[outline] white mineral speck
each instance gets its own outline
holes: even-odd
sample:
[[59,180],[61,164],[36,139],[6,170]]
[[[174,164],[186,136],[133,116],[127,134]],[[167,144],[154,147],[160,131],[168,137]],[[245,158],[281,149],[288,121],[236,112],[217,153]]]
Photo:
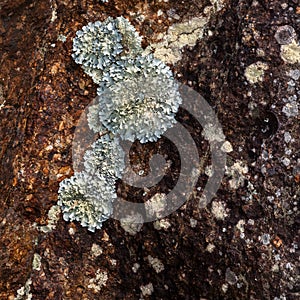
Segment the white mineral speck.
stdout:
[[228,269],[227,267],[225,275],[225,280],[231,285],[232,285],[236,284],[238,279],[236,275],[233,271],[231,271],[229,267]]
[[285,150],[285,154],[289,156],[292,154],[292,150],[287,148]]
[[248,222],[249,225],[253,226],[255,223],[253,219],[249,219]]
[[163,11],[159,9],[157,12],[157,15],[158,17],[163,15]]
[[285,143],[289,143],[291,141],[291,137],[292,138],[290,133],[289,132],[285,132],[284,135],[284,139]]
[[290,102],[286,104],[285,105],[282,110],[283,113],[288,117],[294,117],[298,115],[298,103],[295,101],[291,101],[293,102]]
[[198,221],[192,218],[190,218],[190,226],[193,228],[195,228],[198,222]]
[[75,229],[72,227],[70,227],[68,231],[71,236],[73,236],[75,233]]
[[135,262],[132,268],[132,270],[135,274],[137,272],[140,267],[140,264],[136,263]]
[[285,157],[286,158],[283,158],[282,162],[286,167],[290,165],[290,159]]
[[288,76],[290,76],[293,80],[297,81],[300,77],[300,70],[298,69],[293,69],[289,71]]
[[261,240],[264,245],[268,245],[270,242],[270,235],[268,234],[264,234],[261,236]]
[[224,294],[225,293],[226,293],[228,289],[228,284],[223,284],[221,288]]
[[233,150],[233,148],[230,142],[229,141],[225,141],[222,146],[221,149],[223,152],[228,153],[232,152]]

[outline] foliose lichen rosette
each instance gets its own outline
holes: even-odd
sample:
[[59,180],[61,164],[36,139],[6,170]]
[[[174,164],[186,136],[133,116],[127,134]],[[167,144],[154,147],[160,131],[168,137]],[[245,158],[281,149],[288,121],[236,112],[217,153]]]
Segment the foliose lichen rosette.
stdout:
[[99,118],[102,124],[115,135],[119,135],[122,139],[132,141],[137,139],[142,143],[156,141],[167,129],[172,127],[176,122],[175,115],[182,101],[179,91],[177,82],[174,79],[171,71],[169,67],[159,60],[155,59],[151,54],[147,56],[140,56],[128,61],[124,65],[123,70],[124,78],[105,89],[100,88],[97,90],[99,99]]
[[[103,22],[98,21],[94,23],[91,22],[76,33],[76,36],[73,41],[73,52],[72,56],[76,63],[80,64],[86,73],[91,76],[94,82],[98,84],[103,81],[107,81],[108,74],[113,73],[113,69],[112,65],[117,64],[119,60],[125,57],[133,57],[141,53],[143,50],[141,46],[141,38],[127,19],[121,16],[122,17],[113,18],[109,17]],[[107,80],[103,80],[103,76]]]
[[124,170],[125,166],[124,160],[125,154],[119,142],[119,138],[111,138],[110,135],[104,135],[94,142],[89,149],[85,152],[84,157],[84,171],[90,175],[99,176],[104,176],[110,184],[114,184],[117,178],[121,178]]
[[58,204],[61,208],[63,215],[63,219],[66,221],[78,221],[84,227],[88,227],[88,230],[93,232],[102,227],[102,223],[110,217],[113,211],[113,202],[117,197],[115,187],[107,183],[107,179],[105,177],[97,176],[98,177],[92,176],[84,172],[76,173],[70,178],[64,179],[60,184],[58,192],[59,197]]

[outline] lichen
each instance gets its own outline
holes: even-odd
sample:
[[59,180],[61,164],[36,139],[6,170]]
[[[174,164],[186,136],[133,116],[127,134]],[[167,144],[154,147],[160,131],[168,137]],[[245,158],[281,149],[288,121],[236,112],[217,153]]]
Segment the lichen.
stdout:
[[91,249],[91,257],[94,258],[95,258],[101,255],[103,252],[102,248],[97,244],[93,243]]
[[222,145],[221,147],[221,151],[223,151],[225,153],[229,153],[233,151],[233,148],[230,142],[229,141],[225,141]]
[[108,181],[114,184],[117,178],[121,178],[123,171],[125,167],[124,158],[125,154],[121,147],[117,138],[111,138],[108,134],[101,137],[91,145],[91,149],[87,150],[84,155],[84,169],[87,174],[94,176],[102,176],[106,177]]
[[140,69],[139,72],[134,72],[128,77],[121,81],[116,83],[103,91],[99,89],[99,104],[101,108],[99,115],[101,123],[114,134],[119,135],[122,139],[133,141],[137,139],[142,143],[150,141],[156,141],[165,131],[176,123],[175,119],[175,115],[182,101],[177,84],[173,78],[169,68],[160,61],[150,56],[136,58],[135,60]]
[[277,30],[275,34],[275,38],[279,44],[284,45],[286,45],[292,43],[292,41],[296,39],[297,35],[293,27],[292,27],[288,25],[283,25],[285,26],[280,26]]
[[202,136],[207,140],[211,142],[225,142],[225,135],[224,135],[222,130],[217,124],[213,123],[206,123],[203,129]]
[[152,294],[154,290],[153,285],[152,283],[148,283],[148,284],[140,286],[140,289],[143,296],[151,296],[151,294]]
[[90,289],[94,289],[92,290],[97,293],[101,290],[103,286],[106,286],[106,283],[108,279],[108,276],[106,271],[102,271],[99,269],[96,271],[95,278],[90,279],[89,282],[88,288]]
[[281,52],[280,54],[282,59],[286,62],[292,64],[300,63],[300,47],[298,43],[294,40],[293,41],[293,42],[289,44],[281,46]]
[[150,199],[145,203],[145,207],[148,215],[153,217],[160,218],[165,210],[165,209],[167,206],[167,198],[166,194],[158,193],[157,193]]
[[124,81],[133,77],[137,77],[141,73],[145,75],[145,76],[156,70],[158,74],[162,73],[171,78],[173,76],[171,71],[169,67],[165,65],[161,60],[155,59],[153,55],[148,55],[145,54],[134,57],[124,57],[111,65],[103,71],[95,69],[87,75],[89,75],[92,77],[93,81],[99,85],[98,94],[102,92],[107,87],[109,87],[118,82]]
[[244,182],[246,178],[245,176],[248,172],[248,167],[246,163],[240,160],[237,160],[230,168],[226,168],[226,174],[230,176],[232,178],[229,180],[229,184],[232,189],[236,189],[241,186]]
[[158,258],[154,258],[150,255],[148,255],[147,258],[149,263],[153,268],[156,272],[156,273],[160,273],[161,272],[165,269],[163,263]]
[[40,271],[41,267],[41,257],[38,253],[34,253],[33,261],[32,262],[32,266],[33,270]]
[[106,129],[102,124],[99,117],[99,102],[97,98],[96,97],[96,102],[89,106],[87,116],[88,125],[91,130],[96,133],[101,133],[106,131]]
[[298,107],[298,103],[296,101],[292,101],[287,103],[286,103],[282,109],[282,112],[288,117],[293,117],[297,116],[299,111]]
[[171,225],[171,224],[168,219],[160,219],[162,220],[158,220],[153,223],[154,228],[157,230],[165,229],[166,231]]
[[131,235],[136,235],[138,231],[139,232],[140,232],[143,226],[144,219],[143,218],[141,214],[137,213],[133,213],[132,215],[128,215],[126,218],[122,218],[120,221],[121,226],[125,231]]
[[113,61],[115,60],[115,57],[121,53],[123,48],[121,42],[122,38],[121,33],[117,30],[116,25],[112,18],[109,17],[103,22],[98,21],[94,23],[89,23],[80,30],[76,32],[76,36],[73,41],[73,52],[72,56],[76,63],[83,65],[85,67],[98,69],[102,70]]
[[48,212],[48,224],[44,226],[40,226],[39,229],[41,231],[45,233],[46,233],[50,232],[56,228],[56,223],[58,222],[59,218],[60,210],[59,206],[55,205],[51,207]]
[[173,64],[177,63],[182,57],[182,49],[186,46],[193,47],[199,39],[203,38],[205,29],[211,17],[212,16],[223,8],[225,4],[225,0],[211,0],[211,5],[206,6],[204,10],[204,14],[180,23],[176,23],[169,27],[167,32],[161,33],[156,37],[157,43],[153,43],[149,45],[146,51],[153,52],[155,57],[161,60],[166,63]]
[[211,210],[214,217],[218,220],[224,220],[228,215],[225,202],[219,201],[213,201]]
[[76,173],[70,178],[64,180],[60,183],[59,192],[59,199],[58,204],[61,208],[63,213],[63,217],[65,221],[78,221],[84,227],[88,227],[88,230],[93,232],[102,227],[102,223],[111,216],[113,209],[112,205],[115,198],[117,197],[114,186],[109,183],[105,177],[100,175],[96,176],[91,176],[84,172]]
[[263,81],[265,71],[269,68],[267,64],[260,61],[257,62],[252,64],[248,66],[245,70],[245,76],[250,83],[252,84]]
[[26,282],[25,285],[17,290],[17,295],[18,296],[14,297],[14,300],[31,300],[32,298],[32,294],[30,293],[32,281],[30,277]]
[[109,17],[103,22],[98,21],[94,23],[89,23],[76,33],[76,36],[73,41],[73,52],[72,56],[76,63],[81,65],[86,73],[91,76],[95,83],[99,83],[105,74],[110,73],[109,69],[122,58],[127,57],[135,56],[142,52],[141,43],[141,38],[128,20],[121,16],[114,19]]
[[[114,18],[109,17],[103,22],[90,23],[77,32],[73,42],[73,57],[76,63],[81,64],[85,72],[99,85],[97,100],[88,108],[87,119],[90,129],[102,136],[85,152],[83,164],[84,168],[81,172],[76,172],[71,178],[63,180],[60,184],[58,205],[62,208],[64,221],[78,221],[91,231],[101,227],[103,221],[107,220],[112,214],[113,210],[112,204],[116,196],[115,185],[117,178],[121,178],[124,168],[124,153],[119,143],[118,138],[131,141],[137,139],[142,143],[158,140],[165,131],[176,123],[175,115],[182,101],[179,91],[179,87],[169,67],[152,55],[142,54],[141,39],[132,25],[123,17]],[[143,221],[133,222],[142,216],[130,216],[126,219],[121,220],[121,224],[130,234],[134,234],[141,229]]]
[[59,34],[57,38],[57,40],[62,42],[65,43],[67,39],[67,37],[65,35],[61,34]]
[[197,17],[185,22],[175,24],[169,27],[167,33],[162,33],[157,36],[157,40],[160,40],[160,42],[151,44],[146,51],[153,52],[155,57],[161,60],[166,63],[174,64],[180,60],[182,55],[181,49],[185,46],[193,46],[196,44],[197,40],[202,38],[206,24],[207,24],[209,19],[205,17]]

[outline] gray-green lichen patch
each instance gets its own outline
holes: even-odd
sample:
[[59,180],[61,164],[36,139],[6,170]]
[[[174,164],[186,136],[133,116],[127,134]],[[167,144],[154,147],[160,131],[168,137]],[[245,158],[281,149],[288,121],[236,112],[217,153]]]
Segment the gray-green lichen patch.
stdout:
[[262,82],[264,77],[265,71],[268,70],[269,66],[265,63],[260,61],[257,62],[252,64],[247,67],[244,74],[249,83],[253,84],[258,82]]
[[142,39],[127,19],[121,16],[114,19],[109,17],[103,22],[98,21],[94,23],[89,23],[80,30],[76,32],[76,36],[73,41],[73,52],[72,56],[76,63],[81,64],[85,72],[97,81],[99,76],[101,78],[104,71],[109,68],[121,58],[135,56],[139,54],[143,51],[141,44]]
[[280,54],[282,59],[286,62],[292,64],[300,63],[300,47],[299,43],[294,40],[289,44],[281,46],[281,52]]
[[203,36],[205,26],[208,22],[208,18],[198,18],[198,17],[182,23],[175,24],[168,28],[168,33],[158,35],[157,39],[162,41],[157,43],[149,45],[148,51],[153,51],[155,57],[167,63],[174,64],[180,60],[182,55],[181,50],[184,46],[193,46],[196,44],[197,40],[202,38]]
[[108,275],[106,271],[101,271],[99,268],[96,272],[95,277],[90,279],[89,281],[88,288],[93,290],[96,293],[100,292],[103,287],[106,286],[107,281],[108,279]]
[[116,180],[116,179],[121,177],[125,168],[124,158],[125,154],[117,138],[110,138],[109,135],[104,135],[92,144],[90,149],[85,152],[84,157],[84,164],[85,172],[91,175],[96,175],[100,174],[106,177],[108,181],[110,181],[113,186]]
[[228,210],[225,203],[221,201],[213,201],[211,210],[214,217],[218,220],[224,220],[228,215]]
[[41,257],[38,253],[34,253],[34,255],[32,263],[32,269],[38,271],[40,271],[41,267]]
[[89,106],[87,116],[88,125],[90,129],[96,133],[99,133],[101,136],[103,132],[107,131],[107,130],[102,124],[99,117],[99,98],[96,98],[93,104]]
[[133,141],[137,139],[142,143],[152,141],[156,141],[164,132],[175,124],[175,115],[182,101],[177,82],[175,81],[169,68],[165,64],[149,55],[148,56],[136,58],[133,62],[136,70],[132,68],[131,74],[127,75],[124,79],[117,82],[105,89],[104,92],[101,88],[98,90],[100,110],[99,108],[99,117],[102,124],[115,135],[120,135],[121,139]]
[[30,293],[32,281],[30,277],[26,282],[25,285],[17,290],[17,296],[13,299],[16,300],[31,300],[32,298],[32,294]]
[[152,217],[160,218],[164,212],[167,205],[167,198],[166,194],[158,193],[146,202],[145,207],[148,215]]
[[70,178],[63,180],[60,184],[58,205],[60,206],[63,213],[63,217],[65,221],[78,221],[84,227],[88,227],[88,230],[93,232],[102,227],[102,223],[111,216],[113,209],[113,202],[117,197],[114,186],[102,175],[91,175],[84,172],[80,173],[76,173]]
[[46,233],[50,232],[56,228],[56,225],[59,219],[60,211],[61,213],[59,206],[57,205],[53,205],[48,212],[48,223],[47,225],[38,227],[40,231]]
[[151,282],[145,285],[140,286],[140,291],[141,289],[142,296],[151,296],[154,291],[153,285]]
[[149,263],[156,272],[157,273],[158,273],[162,272],[165,268],[163,263],[157,258],[155,258],[150,255],[149,256],[148,254],[147,259]]
[[226,174],[230,176],[229,184],[232,189],[236,189],[243,184],[245,179],[247,178],[245,176],[248,172],[248,167],[246,163],[240,160],[237,160],[232,166],[226,169]]
[[151,44],[145,51],[153,52],[155,57],[161,60],[166,63],[174,64],[181,60],[183,47],[188,46],[193,47],[199,39],[203,37],[205,27],[208,23],[211,17],[217,12],[224,7],[224,0],[211,0],[211,5],[206,7],[204,11],[204,15],[202,15],[181,23],[178,23],[171,25],[166,33],[160,33],[156,39],[160,42]]
[[225,136],[222,130],[217,124],[213,123],[208,123],[204,126],[202,134],[204,138],[210,142],[225,142]]
[[135,235],[142,230],[144,220],[143,219],[142,215],[135,213],[136,214],[128,215],[127,217],[120,220],[121,227],[128,233],[131,235]]

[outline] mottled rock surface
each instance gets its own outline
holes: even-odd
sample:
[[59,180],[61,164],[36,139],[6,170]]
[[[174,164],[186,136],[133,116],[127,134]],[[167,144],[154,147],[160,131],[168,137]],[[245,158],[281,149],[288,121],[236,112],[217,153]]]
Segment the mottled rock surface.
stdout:
[[[299,264],[300,130],[300,85],[299,41],[300,37],[300,6],[297,0],[239,0],[148,1],[132,0],[85,1],[53,0],[28,1],[22,0],[9,1],[1,0],[0,5],[0,55],[1,59],[0,104],[0,157],[1,161],[0,184],[0,299],[243,299],[300,299]],[[207,207],[199,209],[198,201],[209,174],[209,151],[207,142],[201,137],[202,127],[185,111],[179,111],[178,119],[191,133],[205,163],[193,195],[185,205],[164,219],[125,231],[118,220],[107,220],[101,230],[91,233],[76,223],[65,223],[56,207],[59,182],[73,174],[72,157],[72,142],[75,129],[82,112],[96,95],[96,87],[91,80],[71,58],[72,44],[76,31],[89,22],[122,15],[128,18],[143,37],[143,48],[160,49],[162,34],[168,33],[168,39],[174,33],[173,27],[180,32],[176,43],[169,40],[176,57],[166,58],[177,79],[201,94],[216,111],[227,141],[223,151],[227,154],[227,170],[216,196]],[[125,199],[136,202],[150,199],[157,193],[168,193],[176,183],[180,169],[178,153],[167,139],[145,145],[135,144],[130,158],[135,170],[149,172],[149,157],[158,151],[173,163],[163,180],[145,194],[143,189],[132,188],[118,181],[118,194]],[[183,31],[189,19],[195,28],[190,32]]]

